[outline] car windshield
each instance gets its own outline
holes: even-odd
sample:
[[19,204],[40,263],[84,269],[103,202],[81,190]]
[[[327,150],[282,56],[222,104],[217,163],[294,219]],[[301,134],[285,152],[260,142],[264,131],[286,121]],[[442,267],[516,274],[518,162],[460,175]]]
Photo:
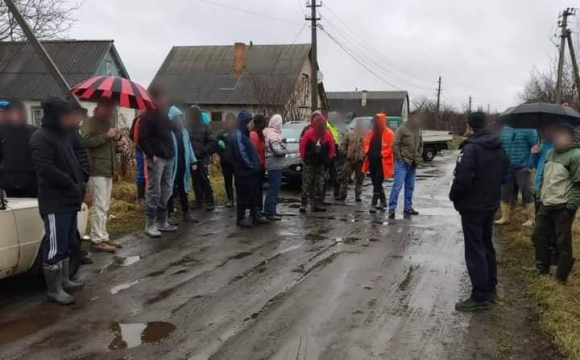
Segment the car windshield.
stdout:
[[306,127],[307,123],[303,123],[305,124],[292,124],[284,125],[282,129],[282,137],[286,139],[288,143],[289,142],[298,142],[300,138],[300,136],[304,128]]

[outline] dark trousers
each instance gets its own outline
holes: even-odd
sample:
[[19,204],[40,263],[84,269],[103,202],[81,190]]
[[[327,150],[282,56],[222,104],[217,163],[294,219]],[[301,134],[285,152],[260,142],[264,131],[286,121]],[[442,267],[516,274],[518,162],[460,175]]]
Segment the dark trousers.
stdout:
[[544,206],[540,206],[536,218],[534,229],[532,235],[532,241],[534,245],[537,265],[544,270],[548,269],[551,263],[553,250],[552,246],[555,242],[555,248],[558,253],[558,267],[556,273],[557,278],[561,280],[566,280],[572,268],[574,261],[572,247],[572,227],[575,216],[575,212],[564,209],[556,210],[547,210]]
[[72,213],[65,213],[42,215],[45,227],[45,234],[42,245],[43,253],[43,263],[49,265],[53,265],[58,263],[65,259],[69,258],[71,253],[71,248],[75,246],[74,242],[78,241],[77,235],[78,231],[77,226],[77,212]]
[[465,245],[465,259],[472,286],[472,293],[471,298],[476,301],[488,301],[491,292],[494,291],[497,285],[497,270],[496,255],[492,239],[493,224],[495,212],[483,212],[479,213],[462,214],[461,216]]
[[382,162],[382,158],[369,158],[369,170],[371,179],[373,186],[373,194],[382,194],[384,190],[383,189],[384,175]]
[[258,181],[259,183],[259,174],[245,175],[247,174],[235,174],[235,183],[237,198],[237,202],[238,220],[245,218],[246,210],[254,211],[260,207],[259,188]]
[[168,211],[171,215],[174,211],[174,203],[175,199],[179,199],[181,207],[182,213],[186,213],[190,211],[189,203],[188,199],[188,195],[185,189],[184,175],[178,172],[175,181],[172,195],[168,202]]
[[191,171],[193,186],[197,204],[203,204],[204,200],[208,204],[213,204],[213,192],[210,181],[209,174],[209,164],[198,163],[197,169]]
[[221,164],[222,173],[224,181],[224,185],[227,196],[229,201],[233,201],[234,199],[233,181],[234,177],[234,168],[232,164],[226,161],[221,160],[220,164]]
[[265,171],[261,171],[259,175],[258,176],[258,188],[259,208],[261,212],[263,209],[264,194],[264,190]]

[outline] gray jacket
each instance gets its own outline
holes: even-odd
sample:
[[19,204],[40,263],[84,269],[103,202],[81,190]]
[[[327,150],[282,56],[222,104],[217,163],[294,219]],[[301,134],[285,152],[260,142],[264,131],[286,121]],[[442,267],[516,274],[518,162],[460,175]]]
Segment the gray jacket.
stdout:
[[266,157],[265,165],[267,170],[283,170],[286,156],[287,152],[286,146],[283,142],[279,141],[273,141],[266,139],[265,149]]

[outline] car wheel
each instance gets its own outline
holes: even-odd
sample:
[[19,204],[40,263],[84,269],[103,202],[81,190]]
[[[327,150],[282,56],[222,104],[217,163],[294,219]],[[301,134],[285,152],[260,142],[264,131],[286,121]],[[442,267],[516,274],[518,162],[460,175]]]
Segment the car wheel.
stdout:
[[422,156],[424,161],[429,162],[433,161],[436,155],[436,151],[434,148],[430,147],[426,148],[425,149]]

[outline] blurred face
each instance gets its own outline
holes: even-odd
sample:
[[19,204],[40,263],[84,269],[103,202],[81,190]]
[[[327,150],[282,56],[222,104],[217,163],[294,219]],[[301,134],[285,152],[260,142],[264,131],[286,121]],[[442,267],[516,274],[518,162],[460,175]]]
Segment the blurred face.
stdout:
[[254,122],[252,119],[252,121],[248,123],[247,128],[250,131],[254,130]]
[[226,120],[225,125],[226,129],[231,130],[233,130],[236,126],[236,118],[232,116],[231,117],[227,117]]
[[59,120],[61,125],[64,129],[73,129],[78,128],[79,125],[82,120],[82,118],[79,114],[78,112],[73,112],[71,113],[62,115]]
[[0,124],[3,124],[7,122],[8,120],[7,111],[3,109],[0,109]]
[[568,131],[560,129],[558,129],[553,132],[553,138],[552,136],[553,143],[556,148],[566,148],[570,146],[574,143],[574,135]]
[[314,127],[315,129],[318,134],[321,135],[326,131],[326,123],[322,121],[320,121],[316,123],[315,122]]
[[7,112],[7,122],[12,124],[16,126],[20,125],[24,125],[26,122],[24,114],[21,109],[12,109]]
[[168,106],[169,105],[169,101],[167,95],[163,94],[161,94],[156,98],[154,100],[155,104],[158,108],[162,109],[166,109]]
[[96,109],[95,110],[95,114],[101,119],[103,119],[108,120],[112,118],[114,114],[115,106],[114,104],[98,104]]
[[552,140],[554,133],[556,129],[555,125],[551,124],[547,124],[549,125],[542,126],[539,130],[542,140],[546,141],[553,142]]

